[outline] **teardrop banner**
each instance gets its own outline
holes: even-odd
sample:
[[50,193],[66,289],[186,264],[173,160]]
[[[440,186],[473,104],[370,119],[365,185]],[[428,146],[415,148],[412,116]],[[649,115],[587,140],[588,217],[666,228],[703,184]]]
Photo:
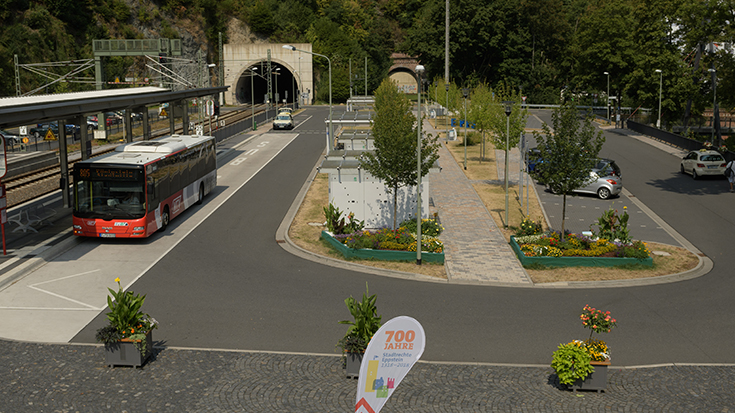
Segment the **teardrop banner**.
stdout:
[[355,413],[375,413],[379,412],[400,383],[424,352],[425,344],[425,335],[422,325],[416,320],[407,316],[399,316],[388,321],[377,331],[370,341],[364,354],[359,374],[355,409]]

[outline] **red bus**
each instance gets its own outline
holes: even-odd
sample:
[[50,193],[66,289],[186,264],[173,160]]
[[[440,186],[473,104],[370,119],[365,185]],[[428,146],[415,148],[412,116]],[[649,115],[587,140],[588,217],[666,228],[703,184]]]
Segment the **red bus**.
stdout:
[[161,229],[165,229],[169,222],[191,205],[201,203],[202,198],[216,187],[216,143],[214,137],[204,136],[172,135],[158,139],[121,145],[113,153],[75,163],[73,173],[74,186],[73,233],[78,236],[117,238],[131,238],[146,237]]

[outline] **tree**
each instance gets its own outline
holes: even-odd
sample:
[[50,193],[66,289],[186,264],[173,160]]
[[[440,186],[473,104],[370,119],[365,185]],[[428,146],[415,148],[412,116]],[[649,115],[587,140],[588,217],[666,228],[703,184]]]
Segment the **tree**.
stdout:
[[492,91],[486,84],[480,83],[472,92],[470,99],[470,106],[468,119],[482,135],[482,159],[484,159],[485,151],[485,133],[491,129],[492,121],[491,113],[495,104],[495,97]]
[[566,199],[568,195],[573,195],[573,191],[583,186],[589,180],[589,172],[605,140],[602,131],[595,132],[591,116],[586,116],[580,123],[578,110],[572,102],[566,101],[552,113],[552,129],[545,122],[542,126],[543,133],[534,131],[540,153],[540,157],[544,162],[544,167],[540,169],[539,173],[543,182],[547,184],[553,192],[563,195],[561,239],[564,240],[565,228]]
[[522,99],[519,93],[509,87],[501,85],[493,89],[492,102],[488,109],[488,130],[492,132],[493,143],[497,149],[506,149],[506,137],[508,126],[508,120],[506,115],[504,102],[508,101],[513,102],[512,109],[510,116],[510,134],[508,138],[508,148],[516,147],[520,140],[520,135],[524,132],[528,114],[527,109],[522,107]]
[[[399,92],[397,84],[389,79],[385,79],[375,92],[375,117],[372,124],[372,133],[374,137],[375,152],[366,152],[361,161],[361,166],[372,175],[383,181],[389,191],[393,196],[393,228],[396,228],[397,204],[397,191],[402,186],[416,186],[418,181],[417,164],[417,138],[418,132],[415,128],[416,119],[411,112],[411,104],[407,97]],[[429,136],[422,136],[421,155],[421,176],[428,174],[430,168],[438,158],[438,145],[436,137]]]

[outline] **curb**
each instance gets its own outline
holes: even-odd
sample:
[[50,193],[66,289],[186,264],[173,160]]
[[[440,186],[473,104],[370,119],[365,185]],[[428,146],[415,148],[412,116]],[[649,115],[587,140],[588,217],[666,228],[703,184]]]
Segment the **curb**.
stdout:
[[[697,256],[700,261],[695,268],[681,273],[643,278],[624,280],[594,281],[573,281],[554,283],[543,283],[521,284],[486,281],[451,281],[423,275],[367,266],[320,255],[304,249],[296,245],[288,235],[288,231],[317,172],[316,167],[321,163],[319,159],[283,219],[276,232],[275,238],[277,243],[286,251],[292,254],[317,263],[334,267],[382,276],[418,281],[422,281],[455,285],[469,285],[516,288],[569,289],[612,288],[644,286],[663,284],[688,280],[702,276],[710,272],[714,265],[711,259],[706,256],[629,192],[624,187],[623,192],[630,199],[685,248]],[[544,215],[546,220],[546,212],[543,207]]]
[[440,279],[426,275],[378,268],[350,262],[320,255],[304,249],[295,244],[288,235],[288,231],[317,173],[316,167],[322,162],[320,158],[305,182],[278,228],[275,237],[276,242],[286,251],[301,258],[321,264],[343,269],[361,272],[376,275],[411,280],[441,283],[448,283],[447,279]]

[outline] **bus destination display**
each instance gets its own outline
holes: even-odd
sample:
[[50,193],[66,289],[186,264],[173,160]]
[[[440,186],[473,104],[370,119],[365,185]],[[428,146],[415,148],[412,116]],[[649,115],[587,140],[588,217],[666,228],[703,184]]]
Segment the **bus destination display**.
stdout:
[[131,169],[103,168],[79,168],[79,175],[81,179],[97,179],[120,180],[135,180],[139,179],[140,173],[143,171]]

